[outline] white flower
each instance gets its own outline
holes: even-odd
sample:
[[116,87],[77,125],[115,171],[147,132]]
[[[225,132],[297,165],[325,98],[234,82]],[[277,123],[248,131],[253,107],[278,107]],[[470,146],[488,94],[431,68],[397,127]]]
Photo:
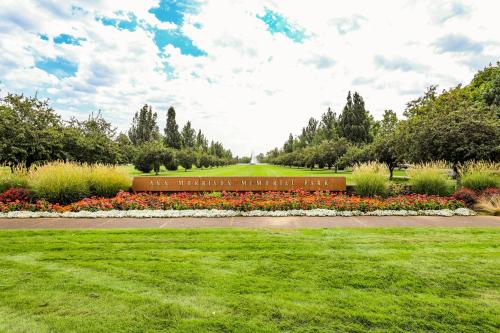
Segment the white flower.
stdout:
[[417,211],[403,210],[377,210],[364,213],[360,211],[342,211],[323,209],[301,210],[275,211],[252,210],[247,212],[231,210],[219,210],[215,209],[209,210],[122,210],[67,212],[60,213],[48,212],[16,211],[5,213],[0,213],[0,218],[41,218],[48,217],[53,218],[57,217],[70,218],[120,218],[124,217],[141,218],[165,218],[188,217],[200,217],[204,218],[219,217],[233,217],[237,216],[252,217],[270,217],[303,216],[317,217],[328,216],[414,216],[418,215],[431,216],[472,216],[477,214],[474,211],[466,208],[459,208],[455,210],[444,209],[442,210],[421,210]]

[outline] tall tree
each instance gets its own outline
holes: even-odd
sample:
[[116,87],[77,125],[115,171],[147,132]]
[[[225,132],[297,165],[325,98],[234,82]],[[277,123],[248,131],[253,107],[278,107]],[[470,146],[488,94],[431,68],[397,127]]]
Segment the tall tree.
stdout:
[[196,148],[198,151],[207,152],[208,150],[208,141],[200,129],[196,137]]
[[360,144],[366,143],[370,141],[370,123],[368,117],[368,113],[366,112],[364,102],[361,96],[356,91],[351,99],[350,91],[347,98],[347,102],[340,117],[339,124],[339,128],[341,135],[353,143]]
[[302,129],[302,133],[299,138],[299,139],[301,143],[304,147],[307,146],[311,145],[314,141],[316,136],[317,128],[318,130],[318,122],[315,118],[311,117],[308,122],[307,126]]
[[183,128],[181,134],[182,140],[182,144],[183,148],[186,148],[190,149],[195,147],[196,141],[196,133],[194,129],[192,128],[191,123],[192,122],[188,121]]
[[182,145],[182,140],[175,117],[176,117],[175,109],[173,107],[169,107],[167,114],[167,119],[166,126],[164,130],[165,134],[165,142],[167,146],[176,149],[180,149]]
[[337,129],[337,118],[335,113],[329,107],[327,111],[322,115],[320,124],[319,125],[318,133],[320,137],[320,141],[325,140],[333,140],[338,138]]
[[153,140],[157,140],[159,137],[159,129],[157,123],[157,114],[153,112],[152,107],[145,104],[139,111],[135,113],[133,120],[132,125],[128,133],[130,139],[133,144],[137,146]]
[[294,138],[292,134],[293,133],[290,133],[289,138],[285,143],[283,147],[283,151],[286,153],[289,153],[293,151],[294,147]]

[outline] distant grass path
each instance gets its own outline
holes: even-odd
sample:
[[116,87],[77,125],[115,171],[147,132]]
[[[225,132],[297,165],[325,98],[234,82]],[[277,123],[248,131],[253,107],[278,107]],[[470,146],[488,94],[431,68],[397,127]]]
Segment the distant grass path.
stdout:
[[500,268],[500,229],[395,228],[391,229],[324,229],[278,230],[221,229],[173,230],[0,231],[0,332],[291,332],[497,332],[500,324]]
[[[163,166],[159,175],[164,176],[342,176],[346,177],[348,184],[352,184],[352,174],[350,170],[342,170],[337,173],[333,170],[323,169],[291,168],[273,165],[261,164],[252,165],[246,164],[239,165],[233,165],[224,167],[203,169],[192,169],[185,172],[183,168],[176,171],[166,171]],[[154,175],[154,173],[147,174],[143,174],[132,166],[124,166],[129,173],[134,176],[145,175]],[[407,173],[403,170],[395,170],[395,176],[405,176]]]

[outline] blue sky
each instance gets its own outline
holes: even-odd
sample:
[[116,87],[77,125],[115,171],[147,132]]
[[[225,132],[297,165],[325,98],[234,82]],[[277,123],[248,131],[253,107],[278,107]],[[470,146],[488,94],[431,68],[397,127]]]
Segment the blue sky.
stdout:
[[328,0],[308,1],[167,0],[111,1],[3,0],[0,5],[0,94],[11,92],[33,94],[50,99],[52,106],[67,119],[73,116],[84,120],[89,113],[98,109],[121,130],[127,130],[134,113],[147,102],[159,113],[160,128],[164,126],[167,108],[172,105],[176,108],[181,125],[189,120],[213,139],[222,141],[237,154],[265,151],[282,143],[290,131],[297,134],[310,116],[318,117],[329,107],[341,112],[348,90],[360,91],[367,107],[377,119],[385,109],[392,109],[401,115],[407,102],[419,96],[431,83],[446,88],[469,81],[477,70],[500,59],[500,24],[496,14],[500,11],[500,3],[495,1],[428,0],[414,1],[387,0],[380,2],[357,0],[342,3]]

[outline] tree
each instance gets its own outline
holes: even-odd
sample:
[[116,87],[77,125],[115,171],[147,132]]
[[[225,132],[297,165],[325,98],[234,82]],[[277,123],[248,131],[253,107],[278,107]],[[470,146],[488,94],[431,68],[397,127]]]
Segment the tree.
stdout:
[[400,135],[396,130],[398,122],[397,115],[391,110],[385,110],[383,118],[380,122],[380,127],[379,132],[375,139],[373,146],[376,159],[380,162],[386,164],[390,173],[390,179],[392,179],[394,170],[401,161],[401,157],[397,149],[400,142]]
[[337,127],[337,118],[335,113],[329,107],[327,111],[322,116],[318,131],[319,139],[318,141],[329,140],[334,140],[338,138]]
[[292,134],[290,132],[289,139],[285,143],[283,147],[283,151],[286,153],[289,153],[293,151],[294,149],[294,138]]
[[112,124],[104,119],[100,111],[95,114],[91,113],[86,121],[80,121],[71,118],[65,131],[64,149],[68,159],[84,163],[93,164],[97,163],[112,164],[118,163],[120,158],[119,148],[115,140],[116,129],[112,125]]
[[318,126],[318,122],[315,118],[311,117],[308,122],[307,126],[302,129],[302,133],[299,137],[299,141],[300,141],[303,147],[309,146],[309,145],[313,144],[314,140],[315,139]]
[[196,141],[196,131],[192,128],[191,123],[192,122],[188,121],[183,128],[181,133],[182,141],[182,147],[186,148],[187,149],[191,149],[195,147]]
[[177,159],[179,163],[185,170],[186,171],[189,169],[191,169],[196,160],[195,157],[194,152],[189,150],[180,150],[177,154]]
[[117,161],[121,164],[128,164],[133,163],[134,160],[137,153],[136,147],[133,145],[128,136],[123,133],[120,133],[116,139],[116,143],[118,147],[119,151],[119,161]]
[[198,151],[207,152],[208,150],[208,141],[203,134],[200,129],[196,137],[196,148]]
[[156,140],[160,137],[157,122],[157,114],[152,111],[152,107],[145,104],[139,111],[135,113],[133,120],[132,125],[128,133],[130,140],[136,147],[150,141]]
[[342,137],[346,138],[351,142],[359,144],[368,143],[370,140],[370,125],[367,112],[365,109],[364,102],[361,96],[356,91],[354,94],[352,100],[350,91],[349,92],[347,97],[347,101],[339,120],[339,131]]
[[62,125],[60,118],[48,104],[48,102],[40,100],[36,97],[27,97],[10,93],[5,97],[0,100],[0,164],[5,164],[13,168],[18,165],[23,165],[29,169],[33,163],[65,158],[62,139]]
[[181,135],[179,132],[175,117],[176,117],[175,109],[173,107],[169,107],[167,114],[167,119],[166,126],[164,130],[165,134],[165,142],[167,146],[176,149],[181,149],[182,144],[182,140]]
[[167,170],[177,170],[176,158],[174,150],[165,147],[161,140],[147,142],[141,146],[137,155],[134,161],[134,167],[144,173],[148,173],[153,170],[157,175],[159,173],[161,165],[164,165]]

